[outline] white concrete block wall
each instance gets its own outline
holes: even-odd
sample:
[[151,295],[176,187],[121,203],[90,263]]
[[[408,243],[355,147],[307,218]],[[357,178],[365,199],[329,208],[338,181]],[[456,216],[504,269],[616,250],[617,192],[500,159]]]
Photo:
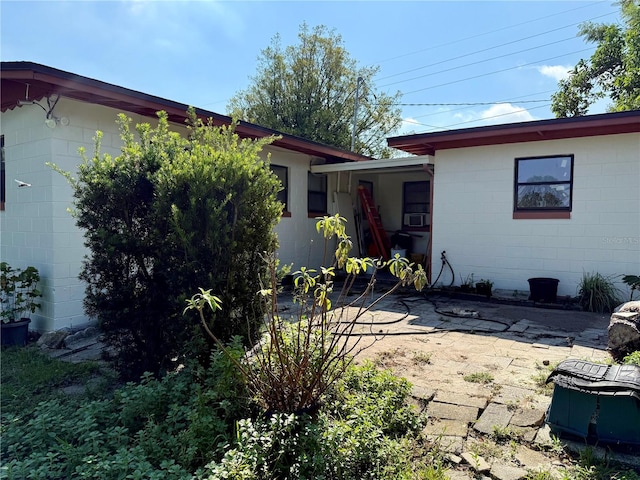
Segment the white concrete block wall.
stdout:
[[[75,174],[81,159],[78,149],[84,147],[89,158],[93,155],[96,130],[102,131],[101,153],[119,155],[121,143],[116,122],[118,110],[62,98],[56,106],[54,115],[69,118],[69,124],[50,129],[44,125],[44,112],[37,106],[16,108],[1,114],[1,132],[5,137],[5,149],[7,188],[6,210],[0,213],[0,259],[20,268],[32,265],[39,269],[42,280],[40,287],[43,291],[42,307],[33,317],[32,328],[43,331],[82,324],[88,321],[82,306],[85,286],[78,278],[85,253],[83,234],[78,228],[68,210],[72,205],[72,189],[64,177],[46,166],[47,161]],[[322,248],[315,230],[315,220],[307,217],[307,175],[311,157],[275,147],[267,147],[273,152],[272,163],[289,166],[289,199],[291,218],[283,218],[277,229],[281,244],[280,255],[283,263],[294,263],[296,268],[306,265],[318,267],[321,263]],[[152,119],[129,114],[134,124],[141,122],[156,124]],[[17,188],[14,178],[33,184],[31,188]],[[173,129],[184,133],[184,126],[172,125]]]
[[[436,275],[440,268],[440,251],[445,250],[457,276],[456,282],[473,272],[476,280],[482,277],[494,280],[494,288],[529,291],[527,279],[534,277],[551,277],[560,279],[558,290],[559,295],[576,295],[578,284],[584,272],[598,272],[604,275],[616,275],[640,272],[640,191],[637,186],[640,175],[640,134],[626,134],[564,140],[457,149],[437,152],[435,160],[433,247],[433,268]],[[573,210],[570,219],[538,220],[513,219],[514,158],[555,155],[574,154]],[[448,283],[446,275],[441,281]]]
[[[307,177],[311,160],[308,155],[300,154],[275,147],[270,147],[265,150],[271,153],[271,163],[282,166],[288,167],[288,210],[291,217],[282,217],[275,230],[277,234],[280,247],[278,253],[282,265],[293,263],[293,272],[303,266],[316,269],[323,264],[323,253],[322,238],[316,231],[316,219],[308,217],[307,198]],[[330,201],[333,177],[330,176],[328,188],[328,201]]]

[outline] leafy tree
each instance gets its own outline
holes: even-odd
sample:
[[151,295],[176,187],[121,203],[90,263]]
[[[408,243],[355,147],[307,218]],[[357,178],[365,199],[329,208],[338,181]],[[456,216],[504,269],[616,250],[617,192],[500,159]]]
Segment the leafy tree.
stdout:
[[552,110],[557,117],[585,116],[590,105],[607,95],[613,100],[609,111],[622,111],[640,109],[640,4],[635,0],[619,0],[624,25],[586,23],[581,26],[579,34],[589,42],[598,44],[596,50],[589,60],[580,60],[568,78],[559,81],[559,90],[552,97]]
[[77,180],[73,181],[77,223],[85,231],[85,243],[89,250],[80,276],[86,283],[85,311],[97,318],[105,334],[106,343],[115,351],[115,365],[125,376],[135,378],[145,371],[160,373],[188,354],[208,360],[210,347],[196,319],[191,321],[182,315],[186,300],[200,285],[214,287],[224,299],[223,311],[213,328],[224,340],[238,334],[248,338],[256,334],[262,317],[259,300],[255,293],[260,289],[259,278],[267,267],[261,258],[262,252],[273,252],[276,247],[274,227],[280,217],[282,206],[275,198],[281,184],[258,154],[272,139],[239,139],[232,126],[215,127],[198,120],[191,110],[188,139],[170,131],[166,113],[160,112],[158,126],[154,129],[148,124],[137,125],[138,141],[129,126],[130,120],[121,114],[119,122],[123,144],[120,156],[100,155],[100,133],[93,158],[83,157]]
[[302,24],[298,33],[299,44],[282,49],[278,34],[273,38],[271,45],[261,52],[256,75],[252,79],[253,83],[247,89],[236,94],[229,103],[228,109],[234,117],[319,142],[346,149],[351,148],[356,92],[358,88],[358,113],[356,132],[355,152],[378,157],[389,157],[391,152],[384,142],[387,136],[398,129],[402,120],[400,110],[396,105],[400,97],[399,92],[392,96],[376,91],[372,78],[378,71],[379,67],[367,67],[359,68],[344,47],[341,36],[321,25],[311,29],[306,24]]

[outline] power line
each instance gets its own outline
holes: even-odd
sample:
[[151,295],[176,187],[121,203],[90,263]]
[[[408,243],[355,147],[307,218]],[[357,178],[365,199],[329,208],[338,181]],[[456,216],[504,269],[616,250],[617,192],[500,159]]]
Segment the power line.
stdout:
[[[540,95],[551,93],[556,91],[554,90],[546,90],[546,91],[531,93],[532,94],[520,95],[515,97],[511,97],[494,103],[512,103],[514,102],[519,103],[524,102],[519,99]],[[422,118],[439,115],[440,115],[444,112],[438,111],[412,117],[413,119]],[[456,108],[447,110],[447,113],[450,113],[465,110],[465,108]]]
[[[433,63],[414,68],[401,72],[377,78],[376,80],[380,81],[409,73],[438,65],[474,55],[531,39],[571,27],[574,27],[583,22],[578,22],[572,24],[542,32],[515,40],[475,51]],[[561,42],[559,41],[546,44],[544,44],[538,47],[534,47],[509,54],[489,59],[490,60],[531,50],[537,48],[539,48]],[[592,20],[614,14],[612,13],[608,13],[589,19]],[[411,80],[413,79],[408,79],[381,86],[381,88],[405,81]],[[560,41],[565,41],[575,39],[575,36],[573,36]],[[472,65],[478,62],[475,62],[467,65]],[[461,66],[455,68],[461,68],[466,65]],[[413,77],[417,79],[422,77]]]
[[452,45],[477,38],[506,30],[528,24],[554,17],[585,8],[605,3],[605,1],[599,1],[586,5],[559,12],[554,14],[548,15],[516,24],[510,25],[497,29],[481,33],[466,37],[454,41],[436,45],[419,50],[403,54],[376,62],[378,64],[402,58],[435,49]]
[[545,62],[549,60],[553,60],[567,56],[588,51],[593,50],[593,47],[588,48],[559,55],[515,66],[486,73],[451,81],[446,83],[438,84],[408,92],[403,93],[403,95],[409,95],[415,93],[437,88],[462,82],[487,76],[512,70]]
[[548,104],[539,106],[528,109],[520,109],[505,113],[485,117],[478,119],[461,122],[444,126],[443,129],[447,129],[451,127],[461,125],[483,121],[490,119],[502,117],[506,116],[538,109],[547,107],[551,105],[550,103]]
[[[493,102],[471,102],[449,103],[394,103],[391,105],[398,106],[473,106],[492,105],[512,103],[509,101],[495,101]],[[517,102],[520,103],[536,103],[547,102],[550,100],[548,99],[528,100]]]
[[[498,59],[514,55],[544,47],[560,43],[574,39],[574,37],[570,37],[565,39],[552,42],[538,46],[525,49],[510,53],[489,58],[442,70],[398,81],[383,85],[379,88],[384,88],[393,85],[422,78],[452,71],[487,62]],[[446,60],[432,65],[448,62]]]
[[[426,124],[413,120],[409,123],[430,127],[436,129],[435,131],[446,130],[456,126],[480,122],[492,119],[529,111],[547,107],[552,104],[548,103],[547,104],[527,109],[518,109],[508,112],[500,114],[493,115],[480,118],[457,123],[444,126],[437,126]],[[432,133],[431,132],[420,132],[423,133]]]

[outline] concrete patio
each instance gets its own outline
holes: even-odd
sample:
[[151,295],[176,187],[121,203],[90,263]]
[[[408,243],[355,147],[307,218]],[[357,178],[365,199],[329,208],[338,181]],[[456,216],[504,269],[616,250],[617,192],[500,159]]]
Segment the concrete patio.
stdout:
[[[560,443],[552,439],[544,422],[544,415],[551,402],[551,388],[544,388],[544,381],[556,363],[569,358],[605,362],[611,358],[606,350],[609,315],[570,310],[519,305],[504,299],[488,301],[453,298],[435,293],[425,295],[407,291],[388,296],[361,319],[363,323],[355,326],[353,341],[359,340],[359,347],[367,347],[358,354],[357,361],[369,360],[406,378],[413,384],[413,402],[418,409],[427,413],[429,420],[423,432],[428,440],[444,451],[454,466],[449,474],[452,479],[492,478],[502,480],[519,479],[534,471],[547,471],[559,475],[568,460],[559,447],[563,445],[575,453],[586,447],[583,443],[564,439]],[[71,361],[99,358],[101,346],[97,332],[89,330],[66,338],[66,348],[49,352],[54,356]],[[637,452],[617,451],[595,446],[593,454],[640,469]],[[278,303],[282,311],[293,313],[296,307],[286,296]]]

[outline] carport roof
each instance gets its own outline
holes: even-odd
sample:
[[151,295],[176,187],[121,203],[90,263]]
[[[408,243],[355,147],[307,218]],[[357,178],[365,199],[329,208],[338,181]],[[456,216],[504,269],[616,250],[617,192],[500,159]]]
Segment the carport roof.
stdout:
[[554,119],[497,125],[393,137],[387,140],[389,146],[415,155],[435,155],[435,151],[450,149],[548,140],[552,140],[593,136],[640,132],[640,110],[575,117]]
[[[0,69],[1,87],[1,112],[17,107],[17,101],[25,98],[26,84],[29,84],[29,99],[38,101],[51,95],[57,95],[85,102],[109,107],[126,112],[136,113],[148,117],[156,118],[156,111],[165,110],[170,121],[183,125],[187,115],[188,105],[71,73],[36,63],[19,61],[17,62],[1,62]],[[235,132],[242,137],[260,138],[278,134],[282,138],[274,142],[275,146],[325,159],[327,163],[368,161],[369,157],[335,147],[319,143],[250,123],[240,121]],[[207,119],[211,118],[215,125],[227,125],[233,121],[230,117],[196,107],[197,116]]]

